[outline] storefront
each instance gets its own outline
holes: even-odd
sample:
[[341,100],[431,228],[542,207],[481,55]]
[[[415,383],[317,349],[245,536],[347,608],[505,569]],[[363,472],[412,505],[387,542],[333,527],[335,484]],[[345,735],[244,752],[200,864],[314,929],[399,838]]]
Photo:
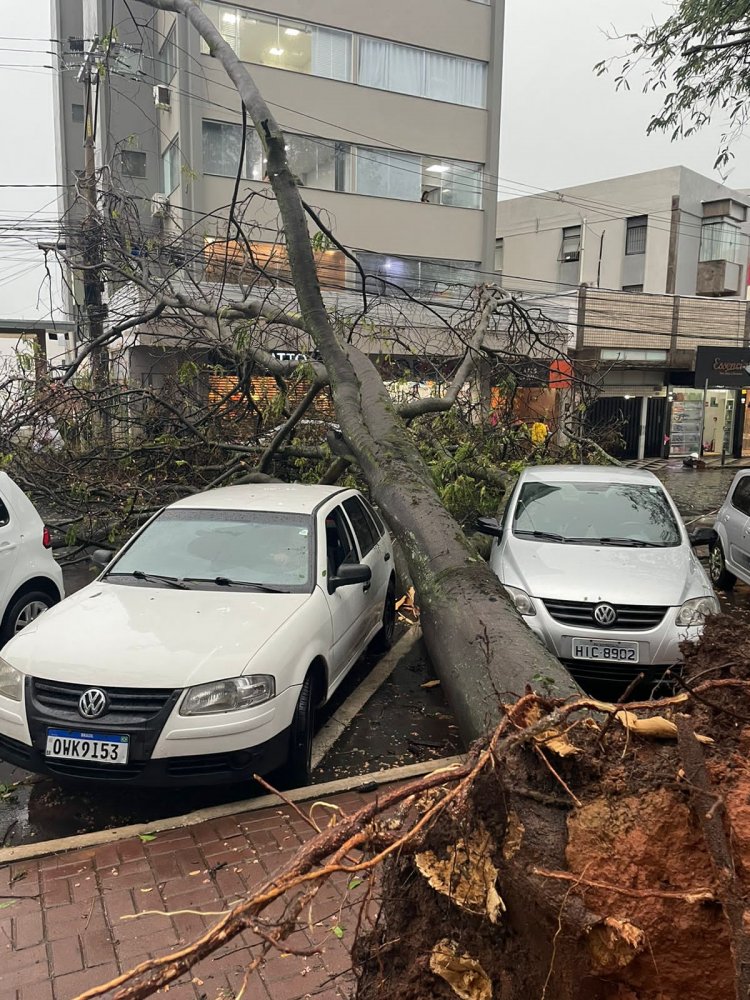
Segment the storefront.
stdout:
[[698,454],[709,456],[738,456],[750,454],[750,416],[747,412],[750,381],[750,348],[734,348],[702,347],[697,349],[695,372],[692,386],[670,386],[668,396],[670,403],[669,436],[669,454],[675,456]]

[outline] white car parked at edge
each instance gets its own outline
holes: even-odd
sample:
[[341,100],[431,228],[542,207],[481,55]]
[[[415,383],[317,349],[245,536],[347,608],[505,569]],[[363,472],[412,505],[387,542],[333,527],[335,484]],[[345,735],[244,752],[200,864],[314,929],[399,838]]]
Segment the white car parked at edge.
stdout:
[[357,491],[330,487],[270,484],[217,489],[176,502],[153,517],[108,564],[99,578],[23,631],[4,649],[0,661],[0,756],[31,771],[83,779],[158,785],[181,785],[237,781],[285,767],[285,782],[309,779],[315,708],[328,700],[372,639],[386,649],[392,642],[395,619],[395,577],[390,538],[376,512]]
[[64,595],[62,572],[52,555],[50,534],[30,500],[5,472],[0,472],[0,647],[46,610],[59,602]]
[[729,489],[726,497],[716,517],[709,544],[709,572],[714,586],[721,590],[731,590],[738,579],[746,584],[750,584],[750,470],[744,470],[737,473]]
[[482,517],[478,529],[495,537],[489,562],[527,624],[578,680],[630,681],[642,673],[647,681],[658,679],[665,669],[681,660],[680,642],[699,638],[706,616],[720,612],[718,600],[696,555],[676,507],[658,479],[649,471],[573,465],[532,467],[523,471],[509,500],[502,523]]

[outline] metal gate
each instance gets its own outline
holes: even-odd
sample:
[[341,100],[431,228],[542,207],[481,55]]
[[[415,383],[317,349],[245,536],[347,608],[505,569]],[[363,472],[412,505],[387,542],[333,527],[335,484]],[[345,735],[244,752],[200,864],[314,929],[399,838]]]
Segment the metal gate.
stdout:
[[586,411],[585,422],[587,433],[610,454],[619,459],[637,459],[641,400],[637,398],[613,397],[601,397]]

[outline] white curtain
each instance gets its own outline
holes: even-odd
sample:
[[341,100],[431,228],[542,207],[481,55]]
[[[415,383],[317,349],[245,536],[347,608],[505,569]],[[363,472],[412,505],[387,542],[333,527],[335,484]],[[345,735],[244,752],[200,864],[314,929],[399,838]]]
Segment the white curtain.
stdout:
[[486,107],[486,87],[487,65],[479,61],[431,52],[427,56],[427,79],[426,96],[434,99],[467,106]]
[[389,61],[388,56],[390,43],[371,38],[359,37],[359,53],[358,82],[363,85],[381,89],[389,89],[388,70]]
[[349,33],[337,31],[317,26],[312,26],[312,60],[311,71],[313,75],[349,82],[352,78],[351,52],[352,48],[352,37]]
[[405,94],[420,96],[425,96],[425,51],[407,46],[389,44],[388,89]]

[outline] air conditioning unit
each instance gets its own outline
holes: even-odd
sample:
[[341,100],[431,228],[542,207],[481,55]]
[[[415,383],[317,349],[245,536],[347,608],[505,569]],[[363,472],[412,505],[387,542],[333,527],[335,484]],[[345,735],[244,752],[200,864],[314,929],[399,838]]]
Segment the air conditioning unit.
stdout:
[[154,105],[158,108],[164,110],[171,110],[171,91],[169,87],[160,85],[153,86]]
[[152,195],[151,202],[151,216],[157,218],[164,218],[168,216],[170,207],[168,196],[164,193],[157,192]]

